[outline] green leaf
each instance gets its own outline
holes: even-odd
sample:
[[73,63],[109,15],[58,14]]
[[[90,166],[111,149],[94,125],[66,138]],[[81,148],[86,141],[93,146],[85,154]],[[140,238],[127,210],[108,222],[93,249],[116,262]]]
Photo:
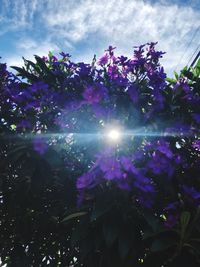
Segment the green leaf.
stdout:
[[27,150],[27,145],[22,145],[24,144],[20,145],[19,145],[10,150],[9,149],[8,156],[8,158],[9,156],[12,162],[17,162],[22,157],[26,154]]
[[131,236],[126,232],[122,232],[120,236],[118,242],[118,247],[120,258],[123,260],[127,257],[129,252],[131,248]]
[[43,59],[36,55],[34,55],[35,58],[38,65],[41,69],[43,71],[48,74],[51,74],[51,72],[48,68],[46,64]]
[[177,81],[179,77],[179,76],[177,72],[175,71],[174,70],[174,75],[176,79]]
[[177,245],[177,244],[174,240],[166,239],[158,239],[154,240],[151,246],[151,251],[154,252],[159,252],[167,249],[173,246]]
[[88,229],[88,223],[87,225],[84,223],[78,223],[74,230],[73,231],[71,237],[71,245],[74,246],[81,240],[85,239],[88,234],[89,230]]
[[93,210],[91,214],[91,218],[90,216],[91,221],[93,221],[97,219],[102,216],[110,210],[111,210],[112,206],[112,205],[109,201],[108,199],[104,198],[100,198],[98,199],[97,199],[96,203],[93,208]]
[[167,81],[172,84],[175,84],[176,82],[176,80],[172,78],[166,78],[166,82]]
[[188,67],[186,65],[181,71],[181,76],[183,76],[187,75],[188,69]]
[[186,211],[185,211],[183,212],[182,213],[180,218],[181,228],[181,237],[183,238],[187,227],[189,223],[191,215],[190,212]]
[[94,246],[94,240],[92,235],[90,234],[88,235],[87,236],[87,237],[81,241],[81,258],[83,258],[83,259],[93,250]]
[[200,59],[198,59],[197,63],[195,67],[196,67],[200,68]]
[[50,148],[50,150],[49,148],[45,155],[45,159],[52,167],[57,168],[61,167],[63,162],[62,162],[60,154],[56,151]]
[[152,214],[149,212],[145,212],[144,215],[144,217],[147,223],[151,228],[154,232],[156,232],[160,230],[161,230],[161,225],[159,220],[158,217],[157,217],[153,214]]
[[52,58],[53,56],[53,54],[50,50],[48,54],[49,58]]
[[23,58],[27,71],[30,71],[30,66],[35,70],[38,72],[39,71],[39,67],[33,62],[29,60],[28,60],[23,57]]
[[36,81],[39,79],[34,75],[32,74],[27,71],[26,71],[24,67],[22,68],[14,66],[9,66],[12,68],[16,70],[17,72],[17,76],[21,76],[23,78],[27,78],[29,81],[34,82],[32,81]]
[[69,215],[62,220],[61,222],[65,222],[71,220],[72,219],[76,219],[82,216],[87,214],[87,212],[79,212]]
[[108,247],[112,246],[112,245],[115,241],[116,240],[119,233],[119,229],[115,223],[114,222],[110,223],[112,222],[108,222],[103,225],[103,232],[104,238]]

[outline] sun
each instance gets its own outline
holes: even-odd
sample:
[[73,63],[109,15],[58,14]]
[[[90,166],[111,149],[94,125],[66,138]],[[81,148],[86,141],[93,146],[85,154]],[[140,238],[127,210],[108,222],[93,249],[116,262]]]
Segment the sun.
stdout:
[[119,141],[121,137],[121,132],[117,129],[112,129],[109,131],[108,132],[107,136],[110,141],[115,142]]

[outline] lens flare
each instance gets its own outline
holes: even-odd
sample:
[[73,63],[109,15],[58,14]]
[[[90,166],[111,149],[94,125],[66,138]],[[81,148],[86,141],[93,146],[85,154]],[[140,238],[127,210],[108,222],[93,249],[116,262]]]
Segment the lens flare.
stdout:
[[119,141],[121,137],[121,134],[119,130],[117,129],[113,129],[109,131],[107,135],[107,137],[108,137],[110,141],[115,142]]

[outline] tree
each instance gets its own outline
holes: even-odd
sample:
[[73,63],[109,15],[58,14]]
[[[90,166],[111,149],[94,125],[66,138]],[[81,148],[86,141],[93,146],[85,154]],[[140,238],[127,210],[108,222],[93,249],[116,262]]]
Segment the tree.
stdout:
[[199,206],[200,202],[199,163],[200,143],[199,139],[200,107],[199,83],[200,63],[193,69],[184,68],[180,75],[175,73],[175,79],[168,79],[158,60],[165,53],[155,50],[155,42],[135,48],[133,58],[115,56],[115,48],[110,46],[97,63],[94,57],[92,64],[78,63],[71,62],[69,54],[61,53],[61,58],[57,59],[53,54],[42,58],[35,56],[35,63],[24,58],[24,68],[14,67],[16,75],[8,71],[5,64],[0,64],[1,88],[1,122],[0,129],[1,181],[0,186],[1,198],[0,207],[1,223],[0,227],[1,241],[0,246],[2,262],[11,266],[118,266],[178,266],[199,265]]

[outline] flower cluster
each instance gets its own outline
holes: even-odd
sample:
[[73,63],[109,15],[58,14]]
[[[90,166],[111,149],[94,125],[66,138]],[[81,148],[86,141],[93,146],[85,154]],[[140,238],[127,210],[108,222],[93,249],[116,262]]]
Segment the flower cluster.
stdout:
[[[135,204],[145,208],[151,208],[156,206],[160,189],[163,193],[163,208],[168,214],[171,209],[164,208],[169,204],[168,196],[171,192],[169,187],[175,183],[179,184],[178,193],[183,195],[186,202],[192,199],[194,203],[199,203],[199,187],[192,184],[188,181],[187,175],[193,166],[197,167],[198,157],[191,165],[187,162],[189,155],[199,155],[199,141],[198,137],[200,118],[200,95],[196,85],[183,75],[172,81],[172,84],[167,83],[165,71],[159,62],[164,53],[155,49],[156,43],[149,43],[135,48],[131,58],[116,55],[114,47],[110,46],[98,61],[93,60],[93,64],[77,63],[72,62],[69,54],[61,53],[60,59],[51,54],[47,57],[40,58],[36,56],[36,63],[25,61],[25,67],[16,69],[19,75],[26,80],[21,80],[16,76],[7,72],[5,63],[0,65],[1,85],[7,78],[9,81],[4,90],[17,116],[16,126],[17,132],[46,133],[50,132],[87,133],[93,131],[102,132],[104,126],[116,121],[127,131],[142,129],[141,135],[130,137],[121,144],[108,151],[103,144],[100,149],[98,144],[90,156],[90,160],[85,167],[85,171],[77,180],[77,189],[82,202],[84,203],[84,192],[92,193],[93,189],[103,184],[107,186],[113,185],[130,193]],[[36,138],[33,142],[34,150],[44,156],[49,146],[40,138]],[[84,145],[85,152],[88,146]],[[172,198],[178,198],[177,194]],[[76,144],[75,140],[71,143]]]

